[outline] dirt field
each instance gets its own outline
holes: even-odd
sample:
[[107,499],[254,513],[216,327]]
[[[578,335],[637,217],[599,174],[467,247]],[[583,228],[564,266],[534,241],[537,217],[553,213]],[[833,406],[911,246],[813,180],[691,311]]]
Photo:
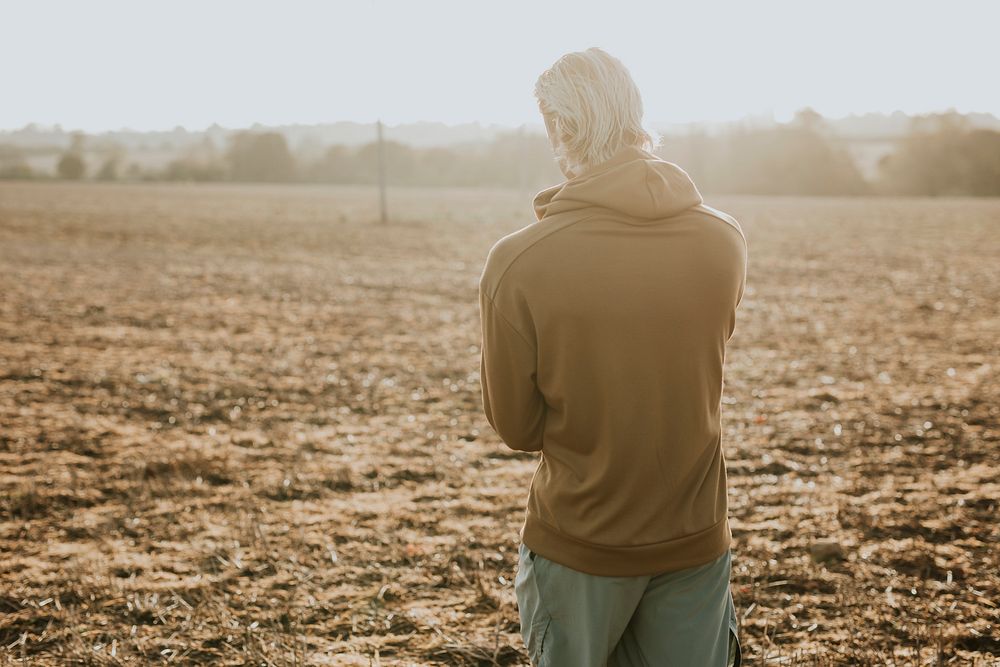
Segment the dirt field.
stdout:
[[[480,413],[477,283],[487,251],[496,238],[532,221],[528,195],[499,191],[408,190],[391,192],[392,224],[376,224],[374,192],[358,188],[7,184],[0,190],[0,664],[525,665],[512,584],[524,501],[537,456],[506,450]],[[1000,200],[709,198],[741,219],[750,244],[749,285],[728,360],[724,420],[734,547],[733,591],[741,621],[745,665],[1000,665],[1000,527]],[[810,548],[829,540],[842,546],[843,558],[814,558]]]

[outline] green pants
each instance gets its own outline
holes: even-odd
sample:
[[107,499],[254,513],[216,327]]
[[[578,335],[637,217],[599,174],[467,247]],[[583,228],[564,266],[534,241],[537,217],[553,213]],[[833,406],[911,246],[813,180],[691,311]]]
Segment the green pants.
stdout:
[[515,584],[522,633],[532,665],[540,667],[660,667],[670,665],[686,667],[738,667],[742,661],[734,602],[730,588],[731,554],[729,550],[713,562],[695,567],[653,576],[609,577],[586,574],[557,563],[533,552],[522,542]]

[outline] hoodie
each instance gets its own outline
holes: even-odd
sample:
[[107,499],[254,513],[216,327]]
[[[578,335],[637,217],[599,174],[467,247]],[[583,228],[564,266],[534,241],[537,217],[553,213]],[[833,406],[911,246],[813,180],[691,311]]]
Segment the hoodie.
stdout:
[[490,424],[510,450],[541,453],[529,489],[520,539],[532,551],[575,570],[601,576],[653,575],[708,563],[730,547],[725,461],[721,441],[721,402],[726,345],[732,336],[746,277],[746,240],[733,217],[705,205],[694,183],[681,168],[639,148],[625,147],[605,162],[535,195],[533,206],[537,221],[500,239],[490,250],[478,285],[482,336],[480,372],[484,412]]

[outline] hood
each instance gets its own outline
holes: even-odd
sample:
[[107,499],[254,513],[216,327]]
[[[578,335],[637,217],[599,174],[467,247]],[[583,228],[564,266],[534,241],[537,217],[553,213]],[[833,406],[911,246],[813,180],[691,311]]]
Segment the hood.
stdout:
[[638,147],[624,147],[608,160],[562,183],[546,189],[535,195],[533,205],[537,220],[565,212],[591,208],[606,209],[637,220],[653,220],[665,218],[702,203],[703,199],[688,174],[678,166]]

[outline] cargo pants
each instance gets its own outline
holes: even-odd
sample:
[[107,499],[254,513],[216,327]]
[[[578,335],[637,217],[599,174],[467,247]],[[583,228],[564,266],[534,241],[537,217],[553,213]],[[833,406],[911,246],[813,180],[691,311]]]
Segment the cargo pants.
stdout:
[[522,636],[534,667],[661,667],[671,665],[686,667],[737,667],[742,663],[736,612],[730,586],[731,554],[729,550],[712,562],[691,568],[655,575],[623,577],[596,576],[571,569],[535,553],[521,542],[515,584]]

